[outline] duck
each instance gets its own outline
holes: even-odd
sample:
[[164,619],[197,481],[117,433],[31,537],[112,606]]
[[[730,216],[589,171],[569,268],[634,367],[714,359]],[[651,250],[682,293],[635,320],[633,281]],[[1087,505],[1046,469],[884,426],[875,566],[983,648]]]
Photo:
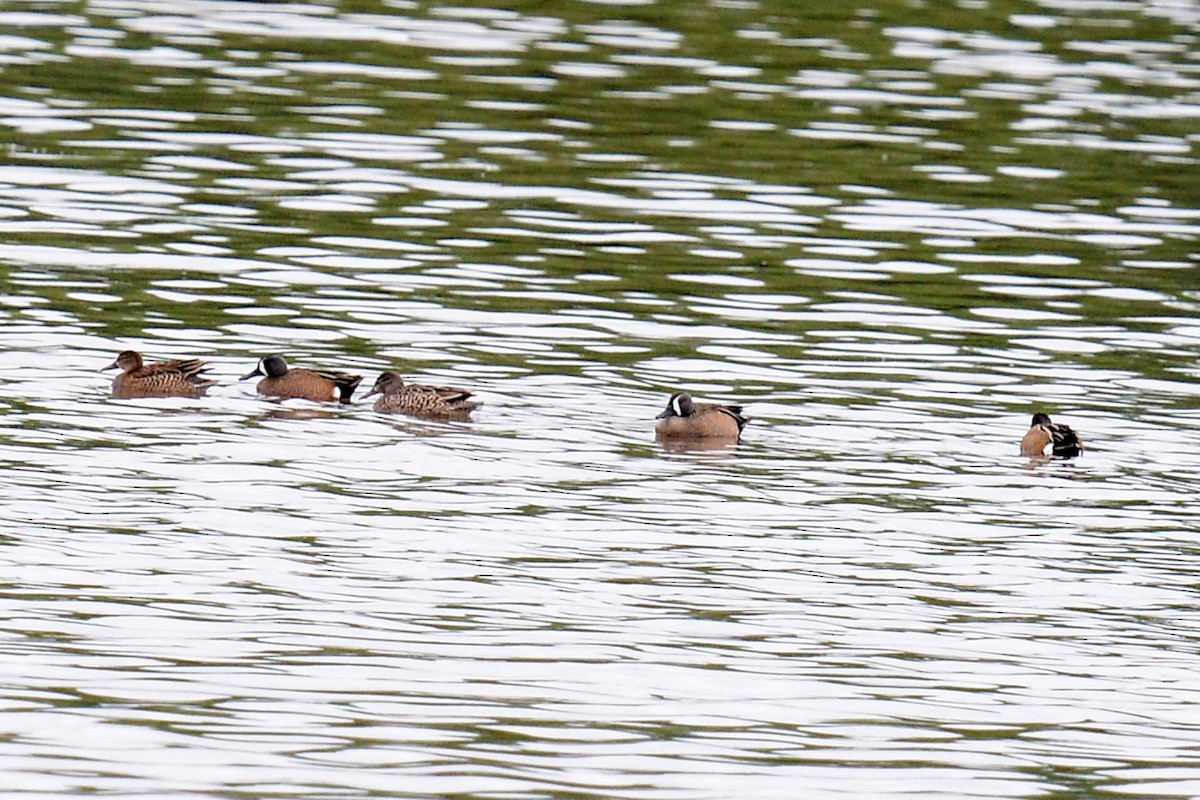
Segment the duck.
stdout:
[[179,359],[146,364],[138,351],[126,350],[118,354],[113,362],[99,371],[104,371],[119,368],[123,371],[112,380],[112,397],[122,399],[156,397],[202,397],[210,386],[216,385],[216,381],[203,377],[202,373],[208,369],[208,362],[200,359]]
[[240,379],[245,380],[255,376],[263,376],[255,388],[259,394],[285,399],[305,399],[320,402],[340,402],[348,405],[354,391],[362,380],[362,376],[343,373],[319,371],[302,368],[290,368],[283,356],[271,355],[261,359],[255,369]]
[[1065,424],[1053,423],[1047,414],[1039,412],[1033,415],[1030,429],[1021,440],[1020,451],[1023,456],[1040,456],[1045,454],[1046,448],[1050,447],[1052,455],[1069,458],[1079,456],[1083,451],[1083,445],[1075,431]]
[[406,384],[400,375],[390,370],[380,374],[371,390],[364,397],[380,394],[374,405],[374,411],[384,413],[397,412],[421,417],[444,418],[463,418],[482,405],[481,401],[471,399],[474,395],[470,391],[454,387],[413,384]]
[[665,410],[656,417],[656,438],[661,439],[691,439],[720,438],[737,440],[749,419],[742,414],[742,406],[695,403],[689,393],[681,391],[671,395]]

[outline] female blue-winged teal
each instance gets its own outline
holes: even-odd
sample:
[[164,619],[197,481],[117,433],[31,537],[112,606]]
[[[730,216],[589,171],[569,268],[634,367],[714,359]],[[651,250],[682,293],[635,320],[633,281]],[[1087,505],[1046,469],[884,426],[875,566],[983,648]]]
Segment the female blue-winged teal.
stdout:
[[1020,451],[1023,456],[1037,456],[1044,455],[1047,447],[1051,448],[1052,456],[1073,457],[1080,455],[1084,448],[1076,433],[1068,425],[1053,423],[1046,413],[1037,413],[1033,416],[1030,430],[1026,433],[1021,442]]
[[300,368],[289,369],[285,359],[277,354],[262,358],[254,370],[240,379],[245,380],[255,376],[265,376],[256,386],[257,393],[285,399],[306,399],[319,402],[338,401],[348,404],[354,391],[362,380],[361,376],[342,373],[316,371]]
[[676,392],[671,397],[665,410],[656,417],[656,434],[658,439],[690,439],[713,438],[738,439],[748,419],[742,415],[742,407],[711,404],[696,404],[687,392]]
[[482,401],[472,400],[472,392],[453,387],[406,384],[400,375],[394,372],[386,371],[380,374],[373,387],[364,397],[380,394],[374,405],[374,410],[378,412],[398,412],[415,416],[435,418],[464,418],[481,405]]
[[203,377],[202,373],[208,368],[206,361],[198,359],[174,360],[145,364],[140,353],[132,350],[127,350],[120,353],[112,363],[100,370],[104,371],[119,368],[123,371],[112,381],[112,397],[121,399],[159,397],[201,397],[211,385],[215,385],[216,381]]

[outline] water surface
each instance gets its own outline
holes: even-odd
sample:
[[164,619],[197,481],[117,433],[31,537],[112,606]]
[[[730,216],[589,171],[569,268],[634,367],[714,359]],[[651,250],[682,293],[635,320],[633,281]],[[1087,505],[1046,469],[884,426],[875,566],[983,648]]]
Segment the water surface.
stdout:
[[[805,12],[783,2],[590,2],[511,10],[470,3],[32,3],[0,9],[0,120],[8,156],[0,166],[0,359],[4,724],[0,762],[9,796],[622,798],[837,797],[1187,797],[1199,794],[1200,617],[1195,614],[1196,488],[1200,481],[1197,136],[1197,9],[1189,3],[888,3]],[[437,423],[258,397],[240,376],[275,351],[299,365],[467,386],[486,402],[471,423]],[[155,358],[208,357],[221,384],[202,399],[112,400],[101,368],[126,347]],[[682,449],[653,442],[653,417],[679,387],[704,400],[744,404],[753,420],[738,446]],[[1080,459],[1030,462],[1015,445],[1038,409],[1079,429],[1088,449]]]

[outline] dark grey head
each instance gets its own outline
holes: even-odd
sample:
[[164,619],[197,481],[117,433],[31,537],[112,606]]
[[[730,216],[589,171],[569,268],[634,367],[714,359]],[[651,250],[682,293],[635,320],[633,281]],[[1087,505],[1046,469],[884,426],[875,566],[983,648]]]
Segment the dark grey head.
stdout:
[[1038,412],[1033,416],[1031,425],[1032,427],[1045,426],[1051,426],[1051,419],[1047,414]]
[[676,392],[671,397],[668,402],[666,409],[656,417],[657,420],[674,416],[685,417],[691,416],[695,411],[695,405],[690,395],[686,392]]
[[241,378],[243,380],[256,376],[279,378],[287,374],[288,370],[287,364],[284,358],[278,355],[271,355],[260,360],[258,364],[254,370]]

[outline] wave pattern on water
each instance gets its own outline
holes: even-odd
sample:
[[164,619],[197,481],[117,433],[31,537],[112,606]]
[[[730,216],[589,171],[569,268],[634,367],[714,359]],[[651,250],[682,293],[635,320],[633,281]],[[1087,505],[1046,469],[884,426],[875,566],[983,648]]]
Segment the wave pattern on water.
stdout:
[[[807,15],[786,3],[591,3],[545,12],[364,2],[347,11],[320,4],[122,2],[71,10],[0,10],[0,126],[10,134],[0,176],[0,436],[6,745],[2,756],[12,798],[87,792],[207,797],[289,795],[638,798],[1127,795],[1195,794],[1197,622],[1194,612],[1195,489],[1200,482],[1197,256],[1195,10],[1186,4],[1084,2],[924,10],[886,2]],[[378,416],[362,401],[345,408],[264,401],[239,377],[272,351],[298,365],[466,386],[486,402],[469,423]],[[219,383],[204,399],[111,400],[102,367],[129,346],[153,358],[209,357]],[[679,387],[709,401],[745,404],[751,420],[741,443],[692,448],[653,442],[653,417]],[[1020,459],[1016,444],[1037,409],[1080,430],[1087,451],[1077,460]]]

